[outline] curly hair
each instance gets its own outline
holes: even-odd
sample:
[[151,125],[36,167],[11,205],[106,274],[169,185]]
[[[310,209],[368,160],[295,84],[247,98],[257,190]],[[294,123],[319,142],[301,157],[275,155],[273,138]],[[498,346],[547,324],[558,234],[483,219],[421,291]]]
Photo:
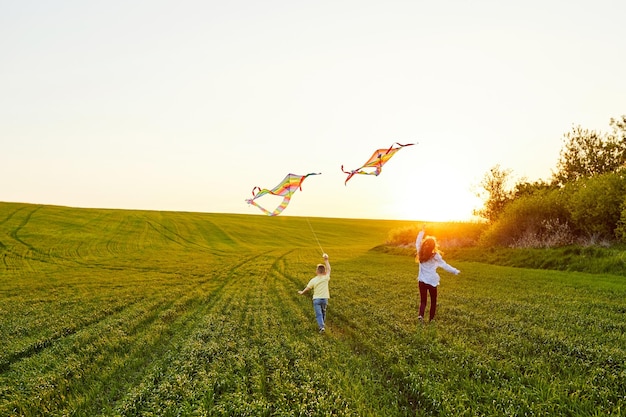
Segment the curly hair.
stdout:
[[420,263],[428,261],[433,258],[436,253],[438,253],[438,246],[435,238],[428,235],[423,241],[420,247],[418,255],[419,261]]

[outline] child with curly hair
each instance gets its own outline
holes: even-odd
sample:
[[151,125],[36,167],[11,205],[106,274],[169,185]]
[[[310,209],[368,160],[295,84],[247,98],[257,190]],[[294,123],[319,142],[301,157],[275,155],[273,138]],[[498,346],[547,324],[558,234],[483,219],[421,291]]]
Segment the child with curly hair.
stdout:
[[424,239],[425,229],[425,224],[418,234],[415,242],[419,264],[418,282],[420,298],[419,315],[418,319],[422,324],[426,307],[428,294],[430,297],[430,302],[429,321],[434,320],[437,303],[437,288],[440,282],[440,277],[437,272],[437,268],[442,268],[447,271],[456,275],[461,271],[446,263],[443,259],[435,237],[428,236]]

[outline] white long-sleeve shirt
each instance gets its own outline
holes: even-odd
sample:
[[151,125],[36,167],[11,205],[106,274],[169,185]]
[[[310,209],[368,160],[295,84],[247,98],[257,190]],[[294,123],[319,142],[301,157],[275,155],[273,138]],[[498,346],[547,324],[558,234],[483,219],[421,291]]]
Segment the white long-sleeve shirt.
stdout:
[[[460,273],[460,270],[446,263],[440,254],[436,253],[431,259],[425,262],[420,262],[419,267],[418,281],[420,281],[433,286],[438,286],[440,281],[440,277],[437,272],[437,268],[441,267],[445,270],[456,275]],[[416,248],[419,255],[419,251],[424,234],[423,230],[418,233],[416,240]]]

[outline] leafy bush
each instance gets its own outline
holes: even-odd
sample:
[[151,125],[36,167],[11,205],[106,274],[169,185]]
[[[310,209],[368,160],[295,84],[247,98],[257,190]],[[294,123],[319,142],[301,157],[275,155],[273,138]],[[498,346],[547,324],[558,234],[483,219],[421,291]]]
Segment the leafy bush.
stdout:
[[615,239],[617,229],[624,203],[624,194],[626,190],[626,172],[620,172],[608,173],[580,180],[567,186],[573,189],[567,202],[567,207],[574,225],[579,230],[585,235],[593,239]]
[[561,151],[554,178],[555,182],[562,185],[572,183],[580,179],[593,177],[618,170],[624,165],[626,154],[626,142],[621,140],[619,128],[620,124],[612,119],[611,123],[615,129],[613,135],[584,129],[580,125],[564,136],[564,147]]
[[622,241],[622,242],[626,242],[626,197],[625,195],[621,208],[620,220],[619,221],[616,230],[616,237]]
[[500,246],[533,247],[560,246],[570,244],[576,239],[570,227],[570,217],[564,204],[564,199],[560,189],[547,189],[517,198],[506,207],[502,215],[481,237],[480,242],[481,246],[488,246],[493,245]]
[[626,276],[626,258],[624,245],[615,245],[611,247],[571,245],[552,248],[512,248],[496,247],[482,248],[478,247],[464,248],[456,248],[446,252],[446,259],[452,262],[467,261],[522,268],[527,268],[548,270],[575,271],[594,274],[605,273]]
[[[480,241],[485,245],[493,245],[517,247],[531,247],[560,246],[575,243],[587,245],[602,244],[614,244],[616,238],[626,243],[626,133],[626,115],[610,121],[613,132],[608,134],[576,127],[564,136],[564,146],[551,182],[537,181],[532,183],[520,181],[511,192],[504,187],[510,171],[492,167],[481,184],[487,193],[484,209],[475,211],[489,221],[490,227]],[[554,197],[559,198],[558,202],[553,201]]]
[[502,214],[481,237],[480,245],[493,245],[511,247],[551,247],[568,245],[577,243],[587,245],[614,241],[616,237],[626,240],[626,201],[624,197],[626,190],[626,171],[619,171],[582,179],[559,188],[538,189],[532,193],[520,195],[506,206]]
[[[487,227],[486,223],[472,222],[443,222],[439,223],[428,223],[426,227],[426,234],[435,236],[442,247],[462,247],[475,245],[483,232]],[[404,247],[410,247],[414,248],[415,240],[420,228],[418,225],[396,228],[389,231],[385,245]]]

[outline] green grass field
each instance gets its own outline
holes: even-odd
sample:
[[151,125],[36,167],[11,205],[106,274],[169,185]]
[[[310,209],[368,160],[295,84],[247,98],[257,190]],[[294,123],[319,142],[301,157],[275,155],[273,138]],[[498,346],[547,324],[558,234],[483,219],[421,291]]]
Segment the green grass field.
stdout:
[[[626,415],[626,278],[621,276],[507,267],[446,259],[463,272],[458,277],[442,272],[437,323],[421,327],[417,322],[416,266],[412,258],[373,249],[384,243],[391,230],[410,226],[409,222],[86,209],[0,203],[0,416],[284,416],[533,415]],[[327,334],[318,335],[310,297],[296,294],[313,275],[321,254],[315,236],[329,256],[333,268]]]

